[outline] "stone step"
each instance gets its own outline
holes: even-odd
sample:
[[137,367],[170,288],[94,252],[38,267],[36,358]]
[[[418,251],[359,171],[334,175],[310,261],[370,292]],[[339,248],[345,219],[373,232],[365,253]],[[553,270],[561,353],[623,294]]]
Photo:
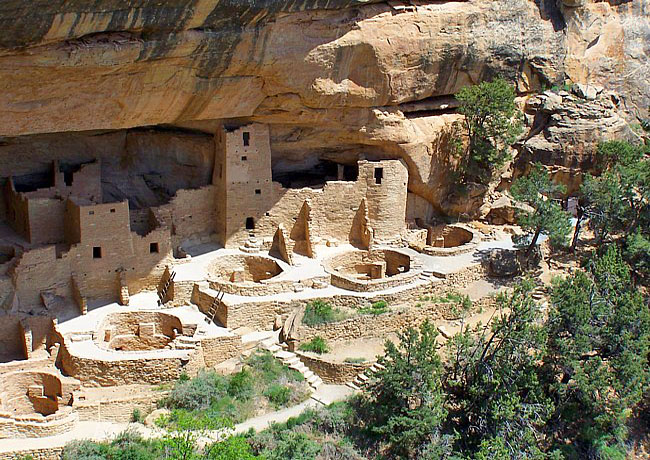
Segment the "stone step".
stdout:
[[353,380],[353,383],[359,387],[363,387],[365,384],[365,382],[361,381],[358,377]]
[[271,345],[266,348],[269,351],[273,353],[274,352],[276,352],[282,350],[281,346],[280,345],[276,343],[276,344]]
[[368,368],[368,372],[369,371],[374,374],[375,373],[382,369],[375,363],[376,364],[374,364]]
[[329,285],[330,284],[326,281],[318,279],[315,279],[312,284],[312,287],[315,289],[323,289],[328,287]]
[[304,374],[308,369],[302,362],[298,360],[298,361],[287,366],[291,369],[293,369],[299,372],[304,375]]
[[347,382],[346,385],[347,386],[350,388],[352,388],[354,390],[360,390],[360,388],[352,382]]
[[383,365],[379,363],[375,363],[374,366],[382,370],[386,369],[385,368],[385,366],[383,366]]
[[195,343],[200,342],[201,339],[196,337],[193,337],[181,335],[179,336],[177,336],[177,340],[181,342],[188,343]]
[[296,354],[288,351],[282,350],[281,350],[273,354],[275,357],[282,360],[294,357],[296,357]]
[[295,364],[299,362],[300,362],[299,358],[294,356],[295,357],[284,359],[282,363],[290,367]]
[[177,345],[176,343],[175,349],[180,350],[192,350],[197,348],[196,345],[195,345],[179,343]]
[[302,373],[305,379],[307,379],[311,377],[312,375],[316,375],[314,373],[305,366],[306,370],[303,372]]
[[87,341],[92,340],[93,335],[90,333],[86,334],[75,334],[70,337],[71,341],[74,342]]
[[366,382],[370,379],[369,378],[366,374],[362,373],[357,375],[357,378],[365,382]]

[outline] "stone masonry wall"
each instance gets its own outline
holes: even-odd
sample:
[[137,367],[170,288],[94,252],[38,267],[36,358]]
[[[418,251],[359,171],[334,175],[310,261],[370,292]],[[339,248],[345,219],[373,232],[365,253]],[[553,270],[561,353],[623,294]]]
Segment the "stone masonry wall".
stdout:
[[353,380],[360,373],[364,371],[373,365],[372,361],[361,363],[351,363],[330,361],[296,351],[296,353],[300,359],[309,369],[320,377],[325,383],[332,384],[344,384]]
[[0,453],[0,457],[4,460],[24,460],[30,458],[34,460],[59,460],[62,458],[64,446],[58,447],[21,450],[12,452]]
[[104,361],[78,357],[71,355],[64,346],[61,351],[61,365],[64,373],[77,379],[85,386],[93,387],[104,386],[112,386],[132,384],[145,384],[156,385],[177,380],[182,372],[185,364],[181,358],[141,359],[125,359],[117,361]]
[[152,210],[158,222],[164,223],[167,228],[171,229],[172,246],[176,248],[188,242],[216,233],[217,211],[217,188],[213,186],[206,186],[199,189],[187,190],[183,189],[179,190],[169,203]]
[[270,141],[268,127],[260,124],[253,124],[234,129],[223,128],[216,137],[218,159],[216,163],[214,183],[225,196],[225,205],[221,205],[223,211],[220,216],[220,236],[225,247],[236,247],[248,238],[247,222],[254,226],[255,235],[270,239],[281,223],[290,235],[304,203],[309,200],[311,209],[309,232],[314,240],[331,238],[346,242],[350,240],[354,220],[362,200],[366,197],[370,223],[379,239],[393,239],[402,233],[405,227],[408,171],[404,164],[397,160],[387,160],[375,162],[360,161],[358,181],[329,181],[320,189],[309,188],[287,189],[280,184],[272,181]]
[[243,349],[241,336],[237,335],[232,336],[218,337],[202,339],[201,342],[201,346],[203,350],[203,355],[206,367],[210,368],[227,360],[239,355]]

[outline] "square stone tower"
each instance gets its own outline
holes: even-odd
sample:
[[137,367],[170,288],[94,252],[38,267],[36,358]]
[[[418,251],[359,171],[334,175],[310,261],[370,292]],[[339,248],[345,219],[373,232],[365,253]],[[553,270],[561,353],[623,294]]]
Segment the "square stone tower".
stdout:
[[216,131],[216,158],[213,182],[218,188],[217,213],[217,231],[221,243],[226,247],[235,247],[247,239],[250,234],[255,232],[257,222],[267,212],[269,200],[273,199],[270,138],[268,125],[252,124],[234,127],[224,124]]

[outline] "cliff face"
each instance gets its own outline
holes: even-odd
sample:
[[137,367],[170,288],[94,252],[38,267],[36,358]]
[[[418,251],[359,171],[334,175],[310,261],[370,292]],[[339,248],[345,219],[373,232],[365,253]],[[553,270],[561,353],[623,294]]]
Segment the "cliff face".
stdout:
[[[534,93],[570,77],[574,82],[592,82],[616,91],[621,95],[620,109],[632,114],[648,114],[649,1],[582,3],[572,7],[546,0],[414,2],[408,5],[371,0],[228,0],[143,0],[5,1],[0,5],[0,136],[92,130],[109,130],[155,125],[210,131],[216,119],[235,118],[265,122],[272,128],[274,163],[286,168],[308,163],[317,157],[353,162],[360,152],[370,158],[403,158],[409,167],[409,189],[444,211],[449,192],[449,156],[445,148],[445,126],[456,118],[446,97],[464,86],[500,74],[515,82],[521,94]],[[28,155],[29,142],[20,141]],[[0,145],[0,155],[10,153]]]

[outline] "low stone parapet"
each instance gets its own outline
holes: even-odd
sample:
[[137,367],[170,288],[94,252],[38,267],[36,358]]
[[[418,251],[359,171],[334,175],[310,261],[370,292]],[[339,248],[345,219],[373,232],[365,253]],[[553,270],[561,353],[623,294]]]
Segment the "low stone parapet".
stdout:
[[309,369],[320,377],[325,383],[332,384],[344,384],[353,380],[356,376],[372,366],[374,361],[359,363],[338,362],[333,360],[328,360],[314,355],[297,351],[295,352],[300,359]]

